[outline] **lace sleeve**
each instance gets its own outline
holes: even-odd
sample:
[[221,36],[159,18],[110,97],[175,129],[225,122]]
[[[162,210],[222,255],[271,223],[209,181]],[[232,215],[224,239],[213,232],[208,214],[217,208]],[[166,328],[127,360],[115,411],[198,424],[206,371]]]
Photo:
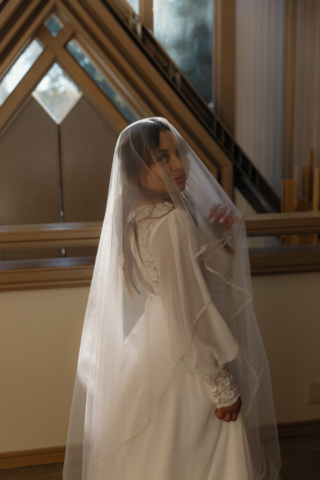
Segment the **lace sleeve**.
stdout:
[[214,376],[202,375],[202,379],[203,379],[207,387],[209,395],[211,399],[215,404],[217,408],[225,407],[230,406],[236,402],[240,395],[237,388],[229,369],[228,364],[223,364],[219,369],[218,373]]

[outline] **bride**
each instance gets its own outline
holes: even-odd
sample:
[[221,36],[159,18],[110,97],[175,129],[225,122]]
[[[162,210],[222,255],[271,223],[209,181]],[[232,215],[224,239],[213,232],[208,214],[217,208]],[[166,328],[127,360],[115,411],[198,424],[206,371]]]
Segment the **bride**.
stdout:
[[64,480],[279,480],[280,458],[268,364],[254,313],[245,226],[240,213],[219,184],[173,126],[163,118],[155,117],[134,122],[120,134],[115,150],[109,187],[107,207],[102,229],[85,316],[70,419],[63,475]]

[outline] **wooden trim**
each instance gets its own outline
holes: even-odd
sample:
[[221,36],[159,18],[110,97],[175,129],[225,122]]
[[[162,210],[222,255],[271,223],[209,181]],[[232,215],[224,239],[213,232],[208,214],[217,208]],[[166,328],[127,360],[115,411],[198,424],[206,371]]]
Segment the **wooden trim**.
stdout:
[[0,57],[0,80],[9,71],[11,67],[19,57],[22,53],[28,46],[33,39],[38,28],[43,23],[45,19],[50,13],[54,6],[56,0],[50,0],[42,10],[37,15],[34,19],[30,19],[28,27],[24,30],[22,34],[16,39],[10,50],[10,52],[5,55],[1,54]]
[[275,274],[292,273],[313,272],[320,271],[320,244],[310,244],[308,245],[293,245],[274,247],[250,248],[249,251],[251,274],[252,276],[256,275]]
[[220,66],[220,23],[221,25],[220,16],[220,4],[219,0],[215,0],[214,3],[214,63],[214,110],[217,116],[220,116],[220,104],[219,100],[220,96],[219,91],[220,84],[219,80],[220,74],[219,70]]
[[79,85],[80,89],[86,93],[93,101],[97,110],[101,112],[105,116],[107,116],[109,121],[112,119],[113,123],[120,131],[128,126],[128,122],[114,105],[95,83],[91,78],[66,49],[49,32],[46,27],[42,26],[38,32],[38,36],[41,41],[53,51],[57,58],[56,61],[67,74],[72,78],[75,83]]
[[273,213],[249,215],[244,218],[248,237],[263,236],[267,236],[287,234],[320,233],[320,212],[306,211],[304,212],[291,212]]
[[[0,125],[1,137],[13,120],[15,115],[23,107],[29,96],[39,82],[51,67],[55,60],[55,55],[51,48],[45,48],[45,49],[21,80],[2,105],[1,110],[2,114],[0,120]],[[73,33],[73,31],[70,25],[65,25],[56,38],[54,39],[56,43],[62,46],[69,40]],[[45,26],[41,26],[36,35],[44,43],[44,38],[53,37]]]
[[65,258],[43,259],[16,261],[0,262],[0,291],[8,291],[61,288],[85,286],[91,286],[95,257],[77,257],[75,258]]
[[214,28],[215,42],[215,66],[214,70],[215,80],[214,84],[215,86],[214,98],[215,102],[215,113],[216,113],[232,135],[234,135],[235,127],[235,7],[235,0],[230,0],[226,1],[220,0],[215,0],[215,12],[214,16],[215,22]]
[[62,446],[60,447],[51,447],[10,452],[0,453],[0,470],[7,469],[49,464],[55,464],[64,462],[66,446]]
[[140,8],[139,15],[147,29],[152,33],[153,31],[154,26],[153,21],[153,0],[140,0],[140,5],[139,3]]
[[286,0],[285,11],[285,40],[284,63],[284,84],[283,107],[283,153],[282,178],[291,178],[293,174],[293,139],[294,117],[294,102],[295,80],[295,67],[296,45],[297,13],[297,0]]
[[13,39],[19,32],[24,25],[28,22],[31,15],[35,12],[37,8],[44,0],[32,0],[28,2],[23,2],[22,5],[26,5],[26,8],[21,12],[19,16],[17,15],[13,24],[11,28],[9,28],[5,35],[0,43],[0,50],[1,52],[5,50]]
[[4,28],[5,25],[15,13],[24,0],[10,0],[4,7],[2,11],[1,10],[0,26],[0,30]]
[[[76,222],[56,223],[25,225],[0,225],[0,250],[35,248],[40,248],[76,246],[94,246],[98,245],[101,233],[102,222]],[[277,235],[288,234],[295,234],[320,233],[320,212],[288,212],[282,213],[250,215],[244,219],[248,237]]]
[[[18,451],[0,453],[0,470],[7,469],[41,465],[64,463],[66,446],[61,446],[59,447],[51,447]],[[291,422],[283,422],[277,424],[279,438],[282,438],[320,434],[320,419],[316,419],[314,420],[307,420]]]
[[97,65],[97,66],[110,81],[116,85],[116,88],[121,94],[128,104],[141,118],[146,117],[150,117],[154,115],[154,111],[152,111],[148,102],[145,102],[143,98],[138,97],[136,91],[131,82],[128,81],[127,76],[123,75],[121,71],[114,64],[99,45],[93,39],[88,33],[88,32],[66,6],[61,1],[57,1],[57,11],[60,17],[69,22],[75,33],[75,39]]
[[[11,291],[37,289],[74,287],[91,285],[94,266],[96,257],[68,257],[60,258],[6,261],[0,262],[0,291]],[[251,276],[257,275],[310,272],[320,271],[320,245],[296,245],[266,248],[249,249]]]
[[65,223],[55,223],[32,225],[18,225],[0,226],[0,250],[35,248],[42,248],[79,246],[94,246],[98,245],[101,233],[102,222],[67,222]]
[[1,107],[0,126],[1,137],[14,119],[16,114],[23,108],[29,96],[36,87],[39,82],[48,71],[54,63],[55,57],[54,53],[49,49],[45,49],[38,58],[5,101]]

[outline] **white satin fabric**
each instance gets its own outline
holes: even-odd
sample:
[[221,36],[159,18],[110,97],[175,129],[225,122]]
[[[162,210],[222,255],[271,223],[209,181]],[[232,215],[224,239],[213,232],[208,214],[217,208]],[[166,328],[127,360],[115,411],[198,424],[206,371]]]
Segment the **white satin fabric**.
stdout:
[[[242,411],[235,422],[226,423],[215,416],[215,406],[209,396],[205,384],[200,376],[181,368],[177,368],[174,379],[161,401],[156,406],[152,415],[152,421],[143,434],[139,436],[122,449],[120,469],[124,480],[140,480],[144,479],[161,480],[252,480],[251,464]],[[141,409],[139,389],[143,398],[144,382],[149,381],[146,375],[146,360],[158,385],[159,377],[165,379],[172,366],[166,362],[170,357],[170,340],[168,332],[167,319],[160,295],[149,294],[144,313],[125,342],[128,352],[124,367],[127,378],[131,380],[126,382],[125,397],[130,404],[130,409],[123,408],[124,424],[131,430],[130,426],[134,421],[134,411]],[[141,359],[137,363],[132,353],[132,347],[141,352],[147,336],[150,348],[147,359]],[[132,398],[136,404],[133,409]]]

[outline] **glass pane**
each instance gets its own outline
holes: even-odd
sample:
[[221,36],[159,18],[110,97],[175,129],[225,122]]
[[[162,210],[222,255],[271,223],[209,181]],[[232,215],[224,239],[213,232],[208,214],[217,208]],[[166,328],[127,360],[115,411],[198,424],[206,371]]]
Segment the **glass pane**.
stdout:
[[210,106],[212,109],[213,77],[213,66],[212,62],[213,40],[213,0],[190,0],[186,1],[178,0],[153,0],[154,24],[154,35],[164,48],[173,60],[184,73]]
[[0,105],[2,105],[6,99],[13,90],[31,67],[43,51],[44,47],[38,39],[34,39],[30,44],[20,56],[3,79],[0,85]]
[[57,123],[60,123],[70,111],[81,96],[82,92],[77,87],[67,76],[58,64],[54,64],[47,74],[38,85],[32,94],[34,97],[51,116]]
[[63,26],[62,24],[55,16],[51,15],[47,21],[46,20],[45,25],[54,37],[56,37],[62,28]]
[[[139,14],[139,7],[140,1],[138,0],[126,0],[127,2],[136,13]],[[153,0],[149,0],[151,1]]]
[[127,104],[123,98],[107,81],[105,77],[99,72],[80,48],[76,42],[73,40],[68,43],[66,48],[73,56],[77,61],[86,71],[99,87],[118,109],[122,114],[128,121],[130,123],[132,123],[139,119],[133,111],[129,108]]

